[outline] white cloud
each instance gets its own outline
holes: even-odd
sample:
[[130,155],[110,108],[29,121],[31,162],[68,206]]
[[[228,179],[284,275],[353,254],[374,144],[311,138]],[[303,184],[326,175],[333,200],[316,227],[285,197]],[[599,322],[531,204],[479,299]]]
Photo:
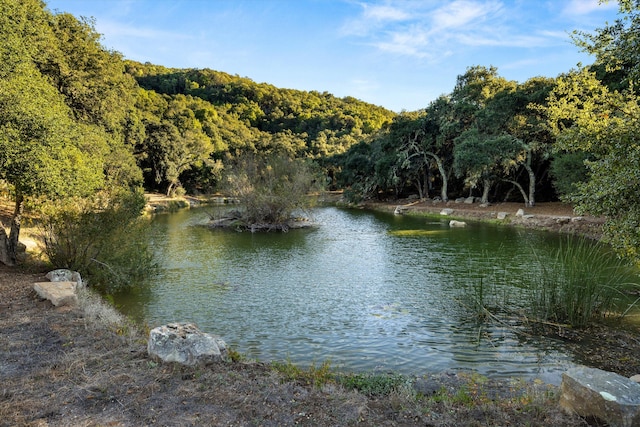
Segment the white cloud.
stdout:
[[617,2],[613,1],[610,1],[607,3],[600,4],[599,0],[570,0],[563,10],[563,13],[570,16],[582,15],[586,15],[598,10],[607,9],[613,9],[617,7]]
[[141,27],[130,26],[110,21],[103,20],[96,23],[97,30],[107,38],[115,38],[130,37],[146,39],[160,40],[158,39],[185,40],[191,38],[190,36],[184,34],[173,32]]
[[410,15],[406,12],[396,7],[391,6],[387,5],[373,5],[363,4],[364,11],[363,15],[365,20],[372,20],[376,22],[393,21],[402,21],[410,18]]
[[463,28],[469,26],[473,27],[478,21],[482,21],[500,12],[501,8],[501,3],[494,1],[483,2],[464,0],[458,0],[444,6],[432,13],[433,30],[440,30],[456,28]]
[[[457,0],[450,2],[414,2],[394,0],[388,0],[383,3],[369,4],[360,4],[362,8],[361,13],[349,23],[353,30],[347,36],[359,37],[367,44],[385,53],[406,56],[437,62],[448,56],[463,52],[471,46],[529,48],[554,46],[561,40],[568,40],[567,32],[541,28],[534,31],[524,29],[522,24],[527,22],[527,17],[521,14],[514,8],[499,0]],[[597,4],[597,0],[571,0],[574,12],[580,5],[585,10],[591,10],[592,3]],[[544,20],[536,25],[544,26]]]

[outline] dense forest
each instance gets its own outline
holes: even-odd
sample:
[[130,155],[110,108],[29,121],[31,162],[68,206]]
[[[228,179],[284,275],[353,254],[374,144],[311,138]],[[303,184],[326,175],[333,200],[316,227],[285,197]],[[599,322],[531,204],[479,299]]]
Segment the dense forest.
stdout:
[[325,92],[284,89],[211,69],[174,69],[131,61],[103,47],[92,20],[49,11],[42,0],[0,0],[0,189],[15,202],[15,212],[8,232],[0,226],[0,261],[15,264],[21,218],[24,207],[55,209],[46,201],[91,200],[85,204],[99,210],[121,205],[125,194],[139,194],[141,189],[176,194],[218,192],[224,172],[244,156],[283,156],[315,163],[322,170],[327,188],[342,189],[351,200],[416,196],[444,200],[473,194],[486,203],[510,200],[532,205],[540,201],[564,200],[574,203],[579,211],[607,216],[607,239],[625,256],[638,260],[640,199],[640,151],[637,143],[639,114],[635,87],[640,61],[637,39],[640,22],[640,1],[619,0],[620,20],[593,33],[573,33],[575,46],[594,55],[595,63],[555,77],[536,77],[520,83],[503,79],[495,67],[475,65],[463,70],[451,92],[429,102],[419,111],[395,113],[350,97],[339,98]]

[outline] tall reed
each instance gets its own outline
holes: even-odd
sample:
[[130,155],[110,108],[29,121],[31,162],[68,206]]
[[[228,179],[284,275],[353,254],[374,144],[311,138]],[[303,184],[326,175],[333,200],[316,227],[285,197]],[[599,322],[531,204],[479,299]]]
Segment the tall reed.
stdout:
[[538,252],[533,252],[534,261],[533,266],[523,279],[525,286],[529,289],[531,296],[530,315],[540,320],[568,324],[575,327],[583,327],[595,320],[624,312],[625,291],[637,284],[637,269],[614,256],[605,246],[580,237],[569,236],[548,256],[544,256]]

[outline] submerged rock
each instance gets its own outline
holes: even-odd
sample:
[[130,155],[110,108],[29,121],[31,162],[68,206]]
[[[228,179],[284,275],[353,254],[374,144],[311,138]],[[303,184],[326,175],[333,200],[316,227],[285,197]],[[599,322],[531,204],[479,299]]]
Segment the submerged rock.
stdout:
[[640,384],[620,375],[598,369],[585,367],[573,367],[562,375],[560,404],[566,411],[576,413],[583,417],[594,417],[605,422],[612,427],[635,427],[640,426]]
[[190,366],[201,365],[225,361],[229,358],[226,344],[221,338],[202,332],[192,323],[171,323],[151,329],[147,347],[149,355],[157,358],[165,362],[175,362]]
[[452,220],[449,222],[449,226],[452,227],[466,227],[467,223],[462,221]]

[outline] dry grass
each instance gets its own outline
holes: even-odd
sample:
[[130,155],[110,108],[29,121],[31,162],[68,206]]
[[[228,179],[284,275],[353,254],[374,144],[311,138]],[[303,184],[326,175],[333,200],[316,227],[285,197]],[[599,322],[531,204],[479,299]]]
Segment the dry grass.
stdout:
[[0,375],[0,426],[133,426],[157,424],[166,426],[203,425],[280,426],[295,425],[434,426],[467,425],[584,425],[582,420],[563,414],[557,406],[554,393],[535,394],[536,385],[506,383],[456,375],[433,375],[421,377],[420,381],[439,393],[421,392],[413,386],[402,387],[386,395],[368,396],[345,388],[337,382],[328,382],[321,386],[309,385],[306,373],[299,377],[287,377],[267,364],[239,362],[192,368],[154,362],[147,356],[144,336],[116,312],[89,293],[83,293],[77,308],[55,308],[46,301],[39,301],[31,288],[31,282],[43,280],[43,273],[18,272],[0,266]]

